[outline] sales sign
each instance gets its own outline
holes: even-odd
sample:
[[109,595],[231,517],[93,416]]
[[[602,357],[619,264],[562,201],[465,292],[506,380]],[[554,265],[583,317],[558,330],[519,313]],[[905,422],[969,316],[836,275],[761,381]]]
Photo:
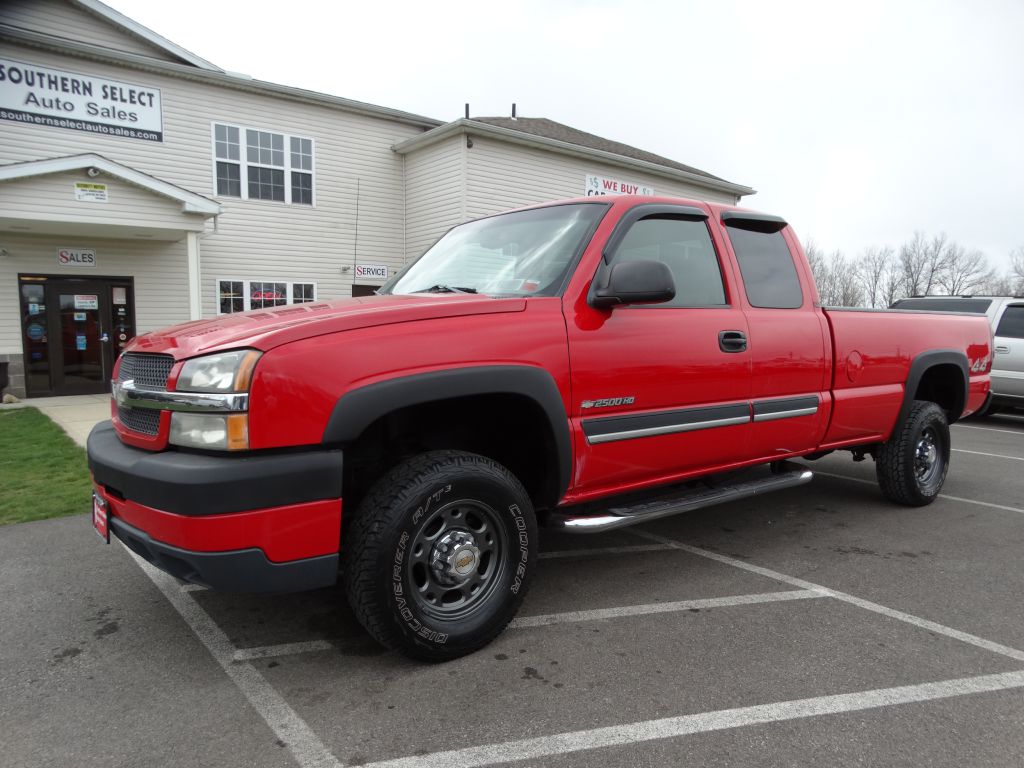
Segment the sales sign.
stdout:
[[0,119],[35,125],[42,125],[158,142],[163,141],[161,96],[160,89],[31,64],[0,57]]
[[79,310],[98,310],[98,295],[74,295],[74,309]]
[[97,262],[96,251],[92,249],[72,248],[61,248],[57,250],[57,263],[62,266],[79,267],[95,267]]
[[369,279],[386,280],[388,277],[388,267],[383,265],[357,264],[355,268],[355,277],[361,279]]
[[653,188],[633,182],[621,179],[608,178],[595,175],[587,175],[585,181],[585,196],[615,196],[629,194],[652,196],[655,194]]

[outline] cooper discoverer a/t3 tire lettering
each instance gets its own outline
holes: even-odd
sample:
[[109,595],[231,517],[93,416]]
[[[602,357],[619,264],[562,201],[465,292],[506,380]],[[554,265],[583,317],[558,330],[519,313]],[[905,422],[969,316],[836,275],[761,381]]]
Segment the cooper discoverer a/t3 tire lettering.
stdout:
[[343,552],[345,591],[358,620],[376,640],[416,658],[439,662],[465,655],[489,643],[513,618],[525,595],[536,559],[537,526],[531,502],[521,483],[503,466],[486,457],[458,451],[435,451],[407,460],[386,474],[369,492],[356,512]]

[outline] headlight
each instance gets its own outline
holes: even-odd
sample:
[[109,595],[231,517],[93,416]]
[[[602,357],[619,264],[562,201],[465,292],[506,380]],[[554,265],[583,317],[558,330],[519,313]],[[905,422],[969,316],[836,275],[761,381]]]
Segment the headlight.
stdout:
[[220,393],[224,392],[243,392],[248,390],[253,369],[261,353],[254,350],[238,350],[191,359],[185,363],[177,379],[176,390],[181,391]]
[[[175,391],[215,394],[246,393],[250,387],[253,371],[261,353],[255,350],[238,350],[191,359],[184,364],[176,382]],[[176,411],[171,413],[169,443],[179,446],[212,450],[247,450],[248,446],[248,412],[218,413]]]
[[218,450],[244,450],[248,448],[248,417],[247,413],[223,414],[204,414],[181,412],[174,412],[171,416],[169,442],[176,445],[195,448]]

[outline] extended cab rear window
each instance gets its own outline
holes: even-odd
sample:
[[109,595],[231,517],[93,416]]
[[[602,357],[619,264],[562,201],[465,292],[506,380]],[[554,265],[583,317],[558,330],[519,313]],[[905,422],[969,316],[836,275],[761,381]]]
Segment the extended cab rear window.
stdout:
[[996,330],[995,335],[1001,337],[1024,339],[1024,304],[1014,304],[1006,307]]
[[893,303],[890,308],[897,309],[942,312],[961,312],[979,314],[985,314],[991,305],[991,300],[985,299],[961,298],[950,297],[952,298],[909,298],[900,300]]
[[781,231],[767,232],[748,228],[743,221],[727,221],[727,231],[738,261],[748,300],[752,306],[762,308],[799,308],[803,303],[803,295],[793,259]]

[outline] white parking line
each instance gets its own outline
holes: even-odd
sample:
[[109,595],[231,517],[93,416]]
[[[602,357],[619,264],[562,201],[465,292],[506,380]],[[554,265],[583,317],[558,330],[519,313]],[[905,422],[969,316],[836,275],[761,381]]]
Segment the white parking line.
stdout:
[[307,641],[288,643],[266,646],[258,646],[238,649],[234,651],[233,660],[238,661],[244,661],[297,654],[326,651],[336,649],[333,644],[324,640]]
[[859,607],[975,646],[1016,660],[1024,662],[1024,652],[977,636],[875,603],[801,579],[717,553],[684,544],[662,536],[644,531],[632,530],[633,535],[650,540],[662,542],[686,552],[729,565],[807,590],[812,590]]
[[802,589],[794,591],[785,591],[649,604],[634,605],[611,608],[520,617],[514,620],[508,625],[508,629],[514,629],[619,618],[624,617],[724,607],[825,597],[829,595],[819,591]]
[[999,432],[1020,435],[1024,435],[1024,431],[1016,430],[985,427],[956,423],[950,426],[957,428],[972,429],[986,431]]
[[644,544],[638,545],[596,548],[588,549],[551,551],[539,553],[539,559],[551,559],[581,557],[595,555],[626,554],[653,551],[660,551],[671,550],[671,548],[661,544]]
[[1007,455],[989,453],[974,451],[963,449],[952,448],[951,450],[954,452],[970,454],[1011,460],[1024,461],[1024,457],[1007,456]]
[[715,711],[570,732],[417,756],[408,757],[368,764],[365,768],[449,768],[456,765],[465,768],[534,759],[588,750],[633,744],[700,733],[913,703],[923,702],[1024,687],[1024,671],[1019,671],[842,694],[823,696]]
[[[938,498],[1007,511],[1024,514],[1024,509],[972,499],[944,494],[940,494]],[[877,482],[861,478],[857,478],[834,473],[830,473],[814,470],[814,474],[826,477],[831,477],[868,485],[877,486]]]
[[178,583],[173,577],[157,569],[129,550],[125,549],[164,595],[185,621],[193,632],[278,738],[287,748],[302,768],[342,768],[342,764],[335,758],[319,738],[286,702],[272,685],[251,665],[234,659],[235,648],[221,629],[199,604],[186,593],[182,592]]

